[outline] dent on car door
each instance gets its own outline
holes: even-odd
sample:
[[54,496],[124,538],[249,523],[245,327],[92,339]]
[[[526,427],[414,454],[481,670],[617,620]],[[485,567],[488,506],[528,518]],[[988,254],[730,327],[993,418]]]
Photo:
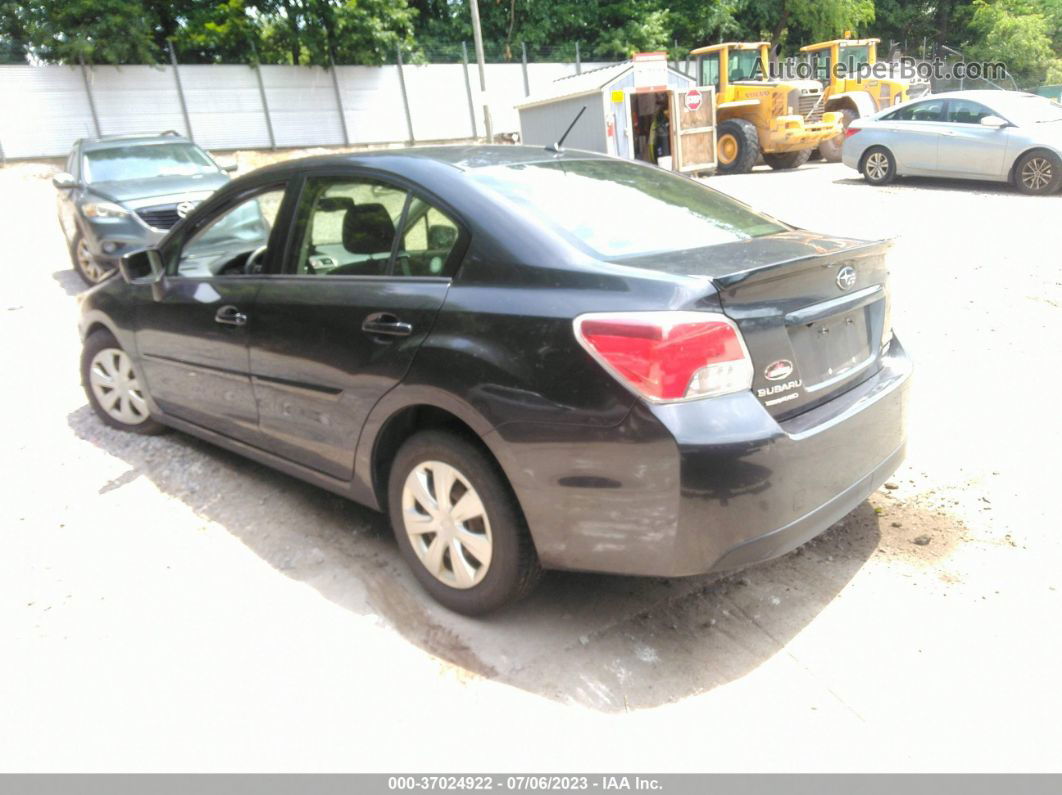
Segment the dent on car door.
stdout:
[[242,195],[198,223],[172,250],[165,251],[169,272],[158,285],[153,300],[142,303],[138,310],[137,343],[150,394],[165,413],[251,444],[259,442],[258,415],[248,368],[248,332],[254,321],[254,296],[279,261],[284,242],[284,224],[279,222],[286,186],[274,184]]
[[285,275],[263,285],[257,297],[251,340],[251,367],[263,438],[270,450],[300,464],[343,480],[352,478],[355,450],[362,426],[374,404],[403,378],[443,303],[456,262],[460,231],[450,215],[401,187],[368,177],[354,176],[307,178],[298,207]]
[[959,176],[982,177],[997,179],[1005,177],[1004,163],[1011,135],[1008,128],[987,127],[980,124],[982,118],[995,114],[985,106],[968,100],[952,99],[947,104],[946,123],[942,125],[942,136],[938,156],[938,170]]

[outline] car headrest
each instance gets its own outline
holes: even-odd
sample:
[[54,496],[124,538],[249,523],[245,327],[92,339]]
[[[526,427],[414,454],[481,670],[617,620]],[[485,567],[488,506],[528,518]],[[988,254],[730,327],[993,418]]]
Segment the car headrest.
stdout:
[[351,206],[345,213],[342,232],[344,248],[350,253],[365,254],[375,254],[390,252],[395,235],[395,227],[388,212],[381,203]]
[[322,212],[335,212],[348,210],[356,206],[353,198],[346,196],[322,196],[317,201],[316,210]]
[[428,250],[439,250],[448,249],[452,247],[456,241],[458,234],[456,228],[445,225],[431,225],[428,230]]

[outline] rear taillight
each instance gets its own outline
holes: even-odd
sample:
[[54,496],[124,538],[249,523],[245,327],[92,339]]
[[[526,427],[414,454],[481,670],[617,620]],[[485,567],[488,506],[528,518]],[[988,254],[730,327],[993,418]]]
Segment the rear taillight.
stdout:
[[851,137],[860,131],[860,128],[856,128],[849,126],[845,131],[845,138],[850,138]]
[[593,313],[580,316],[574,320],[575,334],[581,345],[614,376],[641,396],[653,402],[668,402],[716,396],[750,389],[753,367],[740,332],[731,320],[720,314],[682,311]]

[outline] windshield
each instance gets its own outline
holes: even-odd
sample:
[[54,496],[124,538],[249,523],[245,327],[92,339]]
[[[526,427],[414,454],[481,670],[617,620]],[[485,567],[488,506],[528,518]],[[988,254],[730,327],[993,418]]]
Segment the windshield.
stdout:
[[846,69],[853,71],[859,68],[861,65],[869,63],[869,45],[847,45],[841,47],[840,56],[841,61],[845,64]]
[[190,176],[217,172],[217,167],[203,151],[194,145],[178,143],[163,143],[147,145],[117,146],[112,148],[91,150],[85,153],[84,168],[86,182],[90,183],[142,179],[163,176]]
[[559,232],[563,237],[599,259],[618,259],[660,252],[671,252],[711,246],[786,231],[786,227],[695,181],[660,169],[616,160],[575,160],[499,166],[473,170],[470,177],[505,197],[522,210]]
[[761,80],[765,78],[761,67],[758,50],[741,50],[731,49],[728,54],[728,62],[729,78],[730,82],[745,80]]
[[1062,121],[1062,103],[1043,97],[1032,95],[1013,94],[1009,96],[1001,96],[999,101],[989,103],[998,107],[999,111],[1008,119],[1019,125],[1042,122]]

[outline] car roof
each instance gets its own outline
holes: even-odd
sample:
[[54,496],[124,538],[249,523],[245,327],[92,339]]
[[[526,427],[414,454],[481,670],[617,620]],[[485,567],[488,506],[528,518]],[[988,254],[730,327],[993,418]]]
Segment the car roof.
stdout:
[[157,133],[136,133],[107,135],[83,138],[79,141],[82,151],[88,151],[108,149],[118,146],[124,147],[174,142],[191,144],[193,142],[173,130]]
[[444,165],[465,172],[486,167],[562,161],[597,159],[606,160],[615,159],[603,154],[582,150],[564,150],[556,153],[539,146],[515,145],[451,145],[447,146],[420,146],[374,150],[375,151],[320,155],[284,161],[261,168],[251,174],[277,174],[325,168],[332,166],[361,166],[395,170],[431,163]]
[[1018,97],[1033,97],[1038,96],[1027,92],[985,89],[967,90],[944,92],[924,96],[917,99],[945,99],[952,98],[986,102],[1003,99],[1005,101]]

